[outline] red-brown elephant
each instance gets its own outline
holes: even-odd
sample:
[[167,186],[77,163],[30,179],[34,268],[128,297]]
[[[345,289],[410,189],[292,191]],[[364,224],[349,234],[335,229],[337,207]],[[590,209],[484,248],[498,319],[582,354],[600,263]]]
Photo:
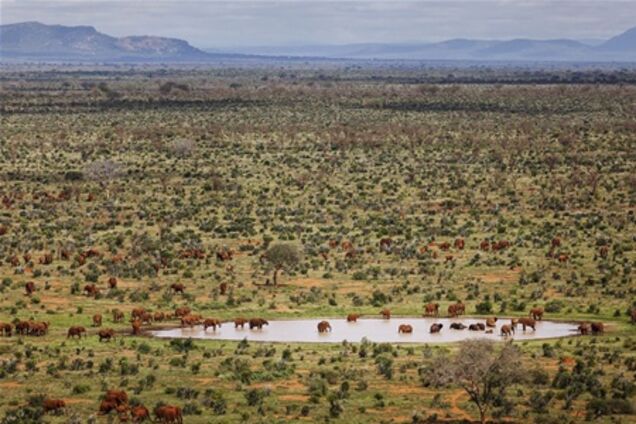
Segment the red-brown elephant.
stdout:
[[443,324],[439,323],[435,323],[430,326],[430,333],[439,333],[443,327]]
[[185,285],[180,283],[172,283],[170,287],[172,291],[176,294],[178,293],[183,294],[185,291]]
[[317,326],[318,330],[319,333],[330,332],[332,329],[329,323],[330,322],[324,321],[320,321]]
[[591,330],[591,327],[589,323],[581,323],[577,328],[580,334],[582,335],[586,335],[590,334]]
[[514,327],[510,324],[503,324],[500,330],[501,331],[501,335],[506,337],[511,336],[514,334]]
[[204,331],[208,329],[210,327],[212,327],[215,332],[218,325],[219,329],[221,326],[221,322],[219,319],[209,318],[204,320],[203,324],[204,328]]
[[540,307],[535,307],[537,308],[532,308],[529,313],[529,316],[535,320],[542,320],[544,313],[544,308]]
[[45,399],[42,404],[43,409],[45,413],[58,411],[65,408],[66,406],[65,401],[60,399]]
[[261,330],[264,325],[269,325],[268,321],[264,319],[260,318],[253,318],[249,320],[249,328],[252,329],[256,328],[260,330]]
[[191,313],[191,309],[189,307],[183,306],[185,307],[179,307],[175,309],[174,315],[177,317],[183,317],[188,315]]
[[518,323],[522,325],[523,332],[524,331],[526,331],[526,327],[530,327],[534,331],[536,331],[536,321],[532,318],[527,318],[523,317],[518,319]]
[[428,303],[425,307],[425,311],[424,316],[439,316],[439,308],[441,306],[437,303]]
[[187,327],[185,326],[192,327],[201,324],[201,320],[199,316],[195,315],[188,315],[186,316],[181,318],[181,327]]
[[124,313],[121,311],[117,309],[114,309],[112,310],[113,322],[116,323],[120,322],[124,320]]
[[448,308],[448,315],[451,317],[456,317],[465,313],[465,306],[462,302],[457,302],[457,303],[449,305]]
[[112,329],[103,329],[98,332],[99,342],[106,341],[110,341],[110,340],[115,338],[115,331]]
[[67,336],[67,338],[71,338],[76,337],[81,338],[83,334],[86,338],[86,330],[84,327],[80,326],[73,326],[68,329]]
[[133,423],[140,423],[150,419],[150,415],[149,411],[146,407],[142,405],[138,405],[131,408],[131,412],[132,418]]
[[235,328],[241,327],[243,329],[245,325],[246,323],[247,325],[248,321],[247,319],[242,317],[239,317],[234,320],[234,324]]
[[34,282],[30,281],[25,284],[25,291],[27,296],[31,296],[36,290],[36,286]]
[[154,412],[156,417],[157,421],[163,424],[183,424],[182,415],[181,407],[168,405],[164,405],[156,408]]
[[7,323],[0,323],[0,335],[3,335],[8,337],[12,336],[12,330],[13,328],[11,324]]
[[605,328],[603,323],[601,322],[594,322],[592,323],[591,324],[591,328],[592,334],[600,334],[604,333]]
[[100,314],[94,314],[92,318],[93,326],[96,327],[100,327],[102,324],[102,315]]
[[108,280],[108,284],[110,289],[116,289],[118,283],[117,278],[113,277],[110,277]]
[[411,333],[413,332],[413,328],[411,325],[407,324],[400,324],[398,328],[398,333],[405,333],[403,334]]

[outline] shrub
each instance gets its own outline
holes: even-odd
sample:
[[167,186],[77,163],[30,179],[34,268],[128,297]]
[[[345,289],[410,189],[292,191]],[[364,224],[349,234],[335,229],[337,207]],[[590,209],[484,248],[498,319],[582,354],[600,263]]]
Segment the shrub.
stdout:
[[549,313],[557,313],[561,311],[564,306],[563,302],[559,300],[553,300],[545,304],[545,311]]
[[486,300],[486,301],[480,303],[476,305],[476,312],[479,314],[487,314],[492,312],[492,304],[490,301]]

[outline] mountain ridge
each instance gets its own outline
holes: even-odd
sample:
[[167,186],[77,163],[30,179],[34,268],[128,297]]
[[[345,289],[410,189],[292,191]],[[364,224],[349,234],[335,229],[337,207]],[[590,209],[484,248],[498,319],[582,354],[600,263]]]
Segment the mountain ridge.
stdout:
[[570,39],[539,40],[524,38],[505,40],[487,40],[460,38],[431,43],[365,43],[342,45],[312,45],[289,47],[265,46],[202,50],[192,46],[183,39],[143,35],[116,37],[99,32],[95,27],[85,25],[77,26],[49,25],[34,21],[0,25],[0,59],[29,60],[40,60],[119,61],[191,61],[198,62],[213,61],[222,58],[312,58],[378,60],[462,60],[485,61],[581,61],[636,62],[636,26],[603,42],[593,45]]
[[48,25],[33,21],[13,24],[0,25],[0,54],[10,57],[37,58],[81,59],[112,60],[149,60],[156,59],[179,60],[200,60],[209,58],[211,55],[190,45],[187,41],[174,38],[151,36],[138,36],[114,37],[100,32],[92,26],[76,26]]

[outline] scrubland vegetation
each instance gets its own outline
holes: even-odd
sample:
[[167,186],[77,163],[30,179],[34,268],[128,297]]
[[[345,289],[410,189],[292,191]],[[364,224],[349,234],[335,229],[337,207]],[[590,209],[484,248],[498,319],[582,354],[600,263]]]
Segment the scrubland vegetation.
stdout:
[[[128,414],[99,414],[102,398],[108,389],[126,390],[130,406],[144,404],[152,413],[158,404],[179,405],[185,423],[272,422],[412,423],[487,419],[497,421],[549,423],[635,421],[636,329],[631,314],[636,305],[636,108],[635,74],[632,70],[592,71],[465,70],[344,67],[231,69],[164,69],[152,67],[32,70],[7,67],[0,72],[0,323],[45,322],[49,328],[29,335],[0,336],[0,422],[117,422]],[[544,308],[544,318],[605,323],[605,333],[554,340],[491,345],[394,345],[354,340],[335,345],[289,344],[153,339],[145,330],[180,325],[175,318],[155,319],[154,312],[172,313],[185,305],[202,318],[342,318],[350,313],[376,317],[386,307],[396,316],[420,316],[428,303],[439,303],[441,313],[460,300],[469,316],[527,317],[531,308]],[[489,374],[466,375],[467,357],[514,363]],[[479,403],[469,397],[465,382],[474,377],[493,386]],[[139,334],[133,335],[130,318],[135,307],[154,314]],[[45,412],[46,399],[62,399],[66,407]],[[66,338],[70,326],[85,326],[87,336]],[[111,327],[115,338],[100,342],[97,332]],[[113,310],[124,312],[124,319],[113,323]],[[101,327],[93,326],[95,314],[102,315]]]

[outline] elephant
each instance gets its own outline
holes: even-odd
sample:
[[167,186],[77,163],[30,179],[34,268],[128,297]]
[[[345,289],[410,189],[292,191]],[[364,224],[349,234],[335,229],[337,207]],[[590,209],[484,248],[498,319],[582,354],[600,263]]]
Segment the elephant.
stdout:
[[591,328],[592,334],[600,334],[604,333],[604,324],[601,322],[595,322],[591,323]]
[[191,309],[189,307],[183,306],[185,307],[179,307],[175,309],[174,315],[177,317],[183,317],[188,315],[191,313]]
[[527,318],[523,317],[525,318],[519,318],[518,323],[522,325],[523,332],[524,331],[526,331],[526,327],[530,327],[534,331],[536,331],[536,321],[532,318]]
[[459,302],[458,303],[450,305],[449,304],[448,311],[449,316],[454,317],[465,314],[465,306],[463,303]]
[[249,320],[249,325],[250,329],[252,329],[256,328],[261,329],[265,325],[269,325],[268,321],[264,319],[260,318],[253,318]]
[[99,340],[100,342],[106,340],[104,341],[109,341],[115,337],[115,331],[112,329],[103,329],[98,332]]
[[503,324],[500,331],[502,336],[511,336],[515,333],[513,332],[515,331],[513,326],[509,324]]
[[216,329],[217,325],[220,329],[221,325],[221,321],[218,319],[205,319],[203,323],[204,329],[204,331],[206,331],[208,327],[213,327],[213,330],[216,331]]
[[346,318],[347,322],[357,322],[358,318],[360,318],[360,315],[358,314],[348,314]]
[[92,318],[93,326],[96,327],[100,327],[102,324],[102,315],[100,314],[94,314]]
[[0,335],[12,336],[12,325],[8,323],[0,323]]
[[248,321],[247,319],[242,317],[239,317],[234,320],[234,324],[235,328],[239,328],[238,327],[244,328],[244,325],[248,323]]
[[188,326],[188,327],[192,327],[201,323],[201,320],[199,316],[195,315],[188,315],[186,316],[181,318],[181,326],[182,328]]
[[484,331],[485,329],[485,325],[482,323],[473,323],[475,324],[470,324],[468,328],[471,331]]
[[411,333],[413,332],[413,328],[411,325],[407,324],[403,324],[398,327],[398,333]]
[[581,323],[577,328],[581,335],[588,335],[591,331],[591,325],[588,323]]
[[82,337],[82,333],[85,337],[86,335],[86,330],[84,327],[78,326],[73,326],[68,329],[67,336],[67,338],[72,338],[76,336],[80,338]]
[[468,328],[462,323],[451,323],[450,328],[453,329],[458,330],[462,330]]
[[389,309],[385,308],[380,313],[384,319],[390,319],[391,317],[391,311]]
[[535,307],[537,308],[532,308],[529,313],[529,317],[530,317],[535,320],[542,320],[544,312],[544,309],[541,307]]
[[439,323],[435,323],[431,325],[430,329],[430,333],[439,333],[443,327],[443,324]]
[[176,294],[178,293],[183,294],[185,291],[185,285],[181,283],[172,283],[170,287],[172,291]]
[[494,317],[492,318],[488,318],[486,321],[486,326],[491,327],[491,328],[496,326],[497,318],[498,317]]
[[425,306],[425,312],[424,316],[439,316],[439,309],[440,305],[437,303],[430,303]]
[[332,329],[329,323],[330,322],[324,321],[320,321],[317,326],[318,330],[319,333],[330,332]]

